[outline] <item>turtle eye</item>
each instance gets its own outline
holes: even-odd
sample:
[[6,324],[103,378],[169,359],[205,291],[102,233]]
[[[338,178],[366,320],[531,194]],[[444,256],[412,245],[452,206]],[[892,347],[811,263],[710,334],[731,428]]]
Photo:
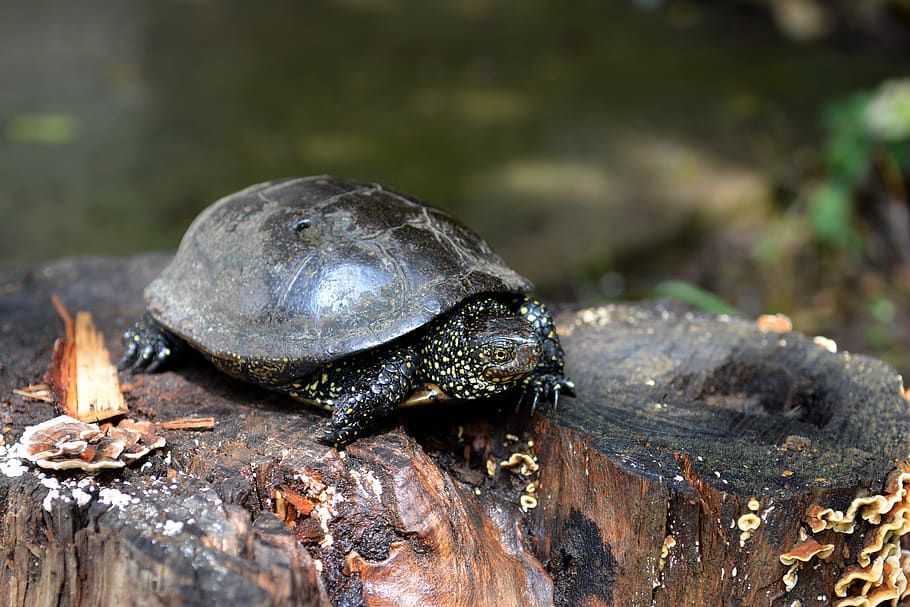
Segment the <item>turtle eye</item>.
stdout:
[[307,228],[309,228],[312,222],[309,218],[302,218],[293,223],[293,227],[294,231],[299,235],[303,233]]
[[493,348],[492,355],[493,361],[497,363],[503,363],[511,359],[514,355],[514,351],[510,348],[503,346],[497,346]]

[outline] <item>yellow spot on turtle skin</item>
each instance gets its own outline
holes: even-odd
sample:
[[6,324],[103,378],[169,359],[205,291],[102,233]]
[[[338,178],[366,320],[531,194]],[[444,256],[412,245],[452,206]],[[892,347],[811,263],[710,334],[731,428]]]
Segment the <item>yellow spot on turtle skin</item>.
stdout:
[[328,376],[326,373],[322,373],[321,380],[319,380],[323,383],[327,382],[328,380]]
[[301,384],[297,383],[291,383],[292,387],[297,388],[301,388]]
[[345,413],[349,415],[353,413],[354,411],[354,409],[352,408],[348,408]]
[[529,310],[527,306],[522,306],[519,310],[519,311],[521,315],[527,315]]

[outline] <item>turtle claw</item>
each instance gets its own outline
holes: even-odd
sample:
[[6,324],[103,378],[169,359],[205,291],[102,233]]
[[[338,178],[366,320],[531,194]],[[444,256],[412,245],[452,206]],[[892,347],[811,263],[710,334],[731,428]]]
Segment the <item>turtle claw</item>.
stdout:
[[143,357],[143,360],[147,360],[149,361],[144,368],[145,372],[152,373],[156,372],[163,367],[170,358],[172,354],[170,347],[156,351],[148,360]]
[[561,378],[561,380],[551,385],[553,411],[557,410],[558,406],[558,401],[561,394],[573,397],[575,396],[575,383],[566,378]]
[[323,432],[318,441],[328,446],[341,450],[348,444],[353,441],[356,437],[351,435],[343,429],[337,427],[331,423],[329,428]]
[[526,397],[529,392],[525,390],[521,390],[518,395],[518,399],[515,408],[515,413],[518,414],[522,407],[524,403]]
[[552,410],[556,410],[560,395],[575,396],[575,383],[558,373],[539,373],[531,376],[526,380],[519,400],[519,404],[523,403],[527,397],[531,399],[530,413],[534,414],[539,404],[543,402],[548,402],[552,404]]
[[329,426],[319,439],[323,443],[340,450],[355,440],[377,420],[386,417],[397,408],[403,394],[408,391],[389,385],[378,383],[373,385],[386,386],[375,391],[369,386],[362,390],[345,394],[335,402],[332,416]]
[[121,370],[131,366],[133,361],[137,358],[138,346],[132,339],[128,330],[123,336],[123,340],[126,346],[123,356],[117,362],[115,366]]
[[533,396],[530,409],[531,409],[531,415],[533,416],[536,410],[542,391],[538,390],[533,390]]
[[125,346],[124,356],[115,364],[120,370],[128,369],[134,373],[145,372],[155,372],[164,366],[180,349],[180,340],[165,330],[153,320],[147,312],[143,317],[124,333],[123,338]]

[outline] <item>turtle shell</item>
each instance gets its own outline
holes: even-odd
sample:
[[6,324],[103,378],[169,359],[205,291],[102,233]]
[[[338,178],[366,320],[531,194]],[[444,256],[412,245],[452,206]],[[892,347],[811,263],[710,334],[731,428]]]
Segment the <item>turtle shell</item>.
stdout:
[[144,291],[150,311],[158,322],[215,359],[279,369],[281,377],[304,374],[332,360],[369,349],[409,333],[468,298],[485,293],[527,292],[532,283],[505,265],[482,238],[451,216],[414,198],[377,185],[323,176],[260,183],[221,199],[203,211],[187,230],[174,259]]

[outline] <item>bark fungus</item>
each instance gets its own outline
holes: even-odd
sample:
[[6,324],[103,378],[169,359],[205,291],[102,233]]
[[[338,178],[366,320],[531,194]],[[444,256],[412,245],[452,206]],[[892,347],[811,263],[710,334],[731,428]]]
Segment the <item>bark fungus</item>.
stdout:
[[45,469],[60,470],[78,469],[89,472],[123,467],[129,463],[136,462],[152,450],[164,447],[166,443],[165,439],[156,433],[152,423],[145,421],[135,422],[129,419],[121,420],[118,425],[106,424],[102,427],[77,420],[65,415],[61,415],[45,422],[26,428],[16,445],[17,449],[7,455],[23,458]]
[[[8,556],[0,567],[0,595],[7,605],[422,605],[840,605],[892,604],[906,593],[907,559],[901,545],[910,521],[905,463],[910,449],[910,410],[899,376],[881,361],[837,351],[832,342],[791,332],[785,318],[748,320],[691,313],[668,303],[602,307],[559,316],[570,375],[578,385],[578,398],[561,400],[559,409],[530,417],[511,402],[433,405],[405,410],[341,453],[314,442],[327,417],[278,395],[229,379],[192,354],[173,370],[154,375],[122,376],[131,418],[154,422],[143,430],[166,437],[168,445],[114,471],[43,471],[8,450],[0,460],[0,545]],[[142,312],[141,291],[168,259],[154,255],[126,259],[67,260],[0,277],[0,397],[3,439],[10,448],[28,427],[57,416],[54,406],[30,396],[51,362],[54,341],[64,330],[49,301],[55,292],[68,307],[90,312],[115,356],[120,350],[117,336]]]

